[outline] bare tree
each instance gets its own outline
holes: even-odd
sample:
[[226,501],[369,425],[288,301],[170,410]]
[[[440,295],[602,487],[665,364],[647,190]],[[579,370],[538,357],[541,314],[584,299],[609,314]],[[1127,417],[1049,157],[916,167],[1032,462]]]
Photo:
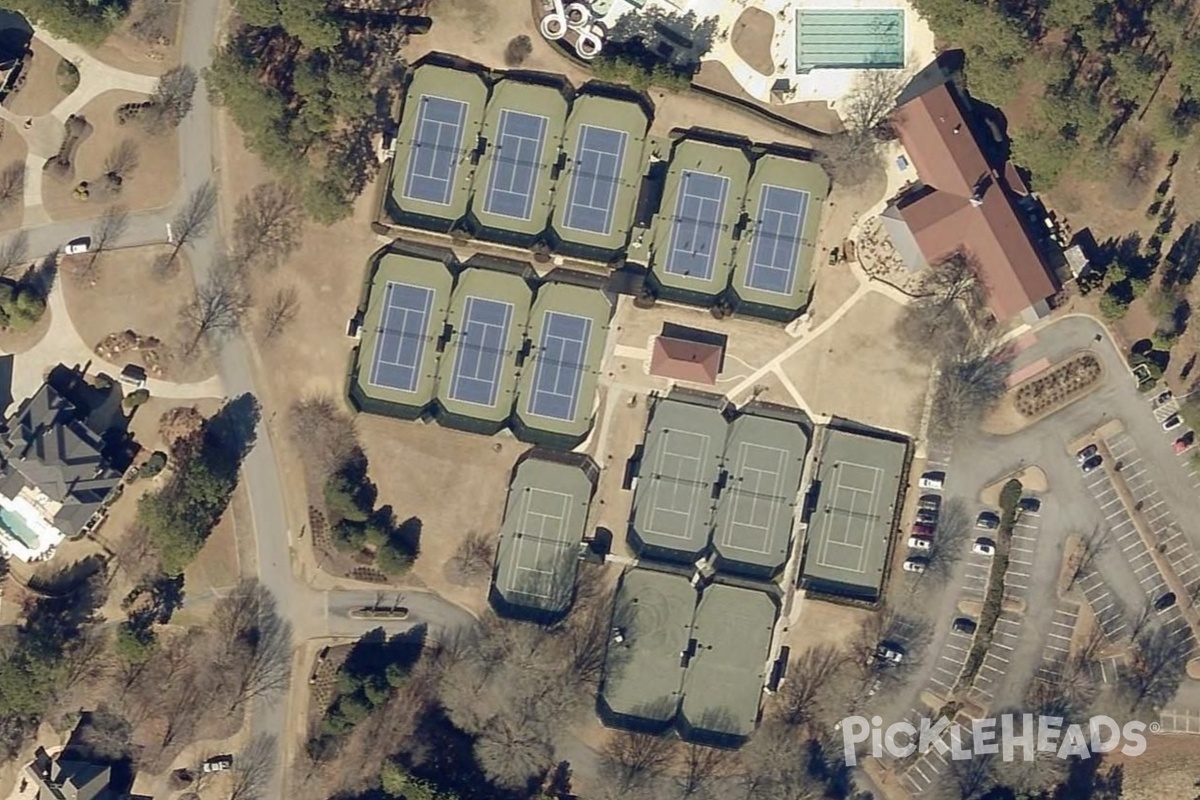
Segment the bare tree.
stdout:
[[304,212],[293,189],[279,181],[258,185],[238,202],[234,224],[234,246],[239,259],[248,266],[273,269],[295,249],[298,244],[304,217]]
[[28,245],[29,239],[27,231],[20,230],[8,237],[0,247],[0,277],[9,277],[18,266],[28,260]]
[[554,752],[548,727],[540,720],[531,720],[502,713],[491,719],[485,727],[475,744],[474,752],[481,768],[491,781],[499,786],[514,790],[526,787],[534,776],[544,774],[553,763]]
[[847,130],[853,132],[876,132],[888,118],[896,106],[896,100],[908,81],[908,76],[900,72],[887,70],[862,70],[849,91],[838,104],[838,112]]
[[1079,543],[1070,566],[1069,579],[1067,590],[1072,589],[1078,580],[1092,572],[1096,564],[1097,559],[1106,551],[1108,544],[1107,532],[1098,525],[1089,532],[1080,536]]
[[170,70],[161,76],[150,99],[150,104],[139,117],[150,132],[157,133],[177,126],[191,109],[193,97],[197,84],[196,71],[187,65],[181,65]]
[[1153,602],[1148,597],[1143,604],[1135,617],[1131,620],[1128,635],[1130,641],[1135,644],[1146,630],[1155,616],[1155,611],[1153,606]]
[[6,166],[0,173],[0,211],[7,208],[22,200],[24,192],[25,166],[24,161],[15,161]]
[[788,666],[786,676],[777,695],[781,708],[781,718],[790,725],[801,725],[810,721],[829,683],[844,666],[847,655],[834,646],[826,644],[808,648]]
[[737,755],[737,775],[748,800],[815,800],[824,794],[824,789],[806,768],[809,762],[805,738],[796,735],[796,730],[778,720],[769,720],[763,723]]
[[[675,772],[675,782],[680,796],[704,798],[720,796],[716,786],[720,778],[724,777],[733,765],[735,757],[733,751],[704,745],[696,742],[686,741],[679,746],[679,763]],[[702,722],[701,727],[707,730],[714,726]]]
[[169,253],[162,256],[155,262],[154,272],[161,277],[167,277],[173,273],[179,252],[183,247],[191,245],[193,241],[206,235],[210,228],[217,201],[215,185],[209,180],[191,193],[171,223],[171,232],[172,248]]
[[969,347],[976,336],[976,326],[971,323],[977,319],[985,296],[985,288],[978,278],[979,272],[973,259],[958,255],[928,269],[920,287],[918,297],[906,305],[903,313],[896,326],[897,337],[909,348],[919,353],[936,358],[959,352]]
[[354,419],[340,409],[330,397],[323,395],[314,395],[296,400],[289,410],[289,430],[294,441],[304,452],[305,462],[313,471],[313,477],[319,483],[348,462],[360,449]]
[[92,239],[90,253],[86,261],[80,262],[75,273],[77,278],[95,284],[97,264],[100,255],[123,236],[128,229],[129,219],[128,211],[121,205],[112,205],[107,207],[92,229]]
[[847,131],[832,135],[822,141],[817,160],[826,170],[837,184],[848,187],[861,185],[882,168],[882,160],[880,155],[878,141],[869,132],[855,131]]
[[225,256],[220,259],[197,289],[194,298],[184,306],[181,312],[181,320],[189,337],[184,346],[185,355],[193,355],[204,339],[217,346],[223,338],[238,330],[251,306],[251,298],[241,273]]
[[1007,390],[1013,355],[1007,350],[997,351],[977,348],[954,355],[947,355],[937,365],[931,407],[929,437],[936,441],[950,441],[961,430],[979,422],[999,401]]
[[992,754],[977,753],[968,759],[954,760],[950,761],[950,780],[951,796],[959,800],[977,800],[985,795],[995,783],[993,772],[996,765]]
[[955,567],[968,547],[968,541],[974,524],[966,505],[961,498],[954,497],[946,500],[941,505],[938,516],[937,534],[927,555],[926,571],[920,575],[922,581],[930,577],[937,584],[947,580],[952,576]]
[[476,528],[467,533],[459,543],[447,566],[452,570],[456,580],[465,585],[474,584],[489,578],[493,568],[493,559],[495,544],[491,537]]
[[1190,634],[1186,630],[1176,633],[1160,625],[1142,632],[1135,642],[1130,667],[1121,674],[1122,689],[1129,701],[1129,709],[1131,713],[1145,706],[1160,708],[1175,694],[1183,677],[1186,661],[1190,651]]
[[278,289],[272,296],[262,313],[262,329],[264,339],[271,340],[280,335],[297,317],[299,310],[299,301],[298,294],[294,286],[286,286]]
[[258,734],[247,744],[234,760],[227,800],[263,800],[273,777],[279,755],[276,738],[272,735]]
[[135,143],[129,138],[124,139],[110,151],[104,163],[103,169],[106,177],[118,187],[138,167],[140,160],[139,151]]
[[243,579],[232,592],[218,602],[213,615],[213,629],[218,638],[216,657],[223,679],[231,688],[231,711],[256,697],[276,695],[286,689],[290,678],[291,646],[291,625],[279,615],[274,597],[269,590],[255,579]]
[[601,753],[600,772],[623,792],[627,792],[644,788],[657,781],[674,758],[675,742],[670,738],[647,733],[627,731],[612,731]]

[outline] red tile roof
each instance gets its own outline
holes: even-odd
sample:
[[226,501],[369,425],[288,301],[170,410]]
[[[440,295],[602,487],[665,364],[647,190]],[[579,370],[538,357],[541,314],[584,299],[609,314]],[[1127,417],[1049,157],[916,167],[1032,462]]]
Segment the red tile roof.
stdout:
[[714,384],[719,373],[723,357],[723,350],[720,346],[661,336],[655,338],[651,361],[650,371],[652,375],[693,383]]
[[973,257],[980,280],[987,289],[990,308],[998,319],[1004,320],[1053,295],[1057,289],[1054,277],[1022,223],[1014,204],[1014,193],[1006,180],[1010,169],[993,170],[972,130],[950,84],[941,84],[899,107],[893,119],[901,140],[925,188],[899,201],[900,212],[927,260],[934,264],[959,251]]

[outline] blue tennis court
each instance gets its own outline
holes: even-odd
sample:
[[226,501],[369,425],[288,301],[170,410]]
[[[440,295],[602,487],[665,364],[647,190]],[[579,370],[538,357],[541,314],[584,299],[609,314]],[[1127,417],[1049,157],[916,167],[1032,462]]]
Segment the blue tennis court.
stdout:
[[576,147],[574,172],[564,224],[569,229],[605,235],[610,234],[620,172],[623,162],[627,138],[627,132],[581,124],[579,140]]
[[459,334],[458,350],[452,374],[449,395],[452,399],[483,406],[495,406],[503,355],[512,318],[513,306],[508,303],[469,295],[465,302],[462,329]]
[[420,369],[426,338],[426,332],[435,292],[430,288],[389,281],[386,288],[384,311],[374,351],[374,357],[369,382],[378,387],[408,392],[414,391],[419,381]]
[[793,290],[798,266],[797,259],[810,196],[808,192],[764,183],[761,189],[758,208],[759,216],[755,223],[754,239],[745,285],[749,288],[788,296]]
[[681,184],[676,204],[665,270],[669,273],[705,280],[711,279],[713,275],[716,248],[721,229],[721,220],[724,212],[729,183],[726,177],[697,171],[683,170],[681,177]]
[[571,422],[575,417],[583,377],[586,366],[586,353],[590,339],[592,319],[559,312],[548,311],[544,313],[542,333],[537,354],[537,364],[529,406],[529,414]]
[[483,209],[486,213],[530,221],[539,169],[540,155],[545,141],[548,119],[542,116],[504,109],[500,113],[495,157]]
[[404,196],[409,199],[449,206],[452,197],[468,104],[459,101],[432,95],[420,95],[419,108],[405,182]]

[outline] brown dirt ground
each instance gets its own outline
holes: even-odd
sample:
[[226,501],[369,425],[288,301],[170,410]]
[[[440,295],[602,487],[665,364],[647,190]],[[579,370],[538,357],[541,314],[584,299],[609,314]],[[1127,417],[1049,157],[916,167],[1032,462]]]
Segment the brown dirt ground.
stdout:
[[859,285],[859,281],[845,264],[828,265],[827,260],[819,260],[814,269],[814,285],[813,298],[809,307],[810,318],[814,326],[823,322],[852,295]]
[[794,653],[799,653],[818,644],[830,644],[836,646],[845,646],[859,629],[864,621],[873,614],[870,610],[807,598],[802,601],[798,618],[784,635],[782,643],[791,646]]
[[[24,162],[27,154],[27,147],[24,140],[13,126],[6,122],[0,122],[0,170],[15,162]],[[24,213],[23,203],[19,200],[0,212],[0,231],[14,230],[20,227],[23,221]]]
[[176,34],[165,45],[145,43],[130,32],[132,26],[141,16],[141,2],[134,0],[131,11],[121,26],[98,47],[87,49],[92,55],[108,64],[131,72],[152,75],[159,75],[179,65],[179,34],[181,3],[168,3],[169,13],[173,15]]
[[[782,364],[783,368],[817,414],[834,414],[889,429],[912,432],[918,427],[930,365],[914,362],[913,357],[895,339],[892,330],[902,307],[883,295],[872,293],[862,298],[834,327]],[[880,403],[878,398],[888,396],[888,402]]]
[[59,54],[35,37],[31,43],[32,57],[30,61],[24,82],[19,90],[7,100],[6,105],[13,114],[29,117],[47,114],[67,95],[59,86],[56,74],[59,63],[63,60]]
[[[592,450],[601,466],[600,480],[592,504],[592,520],[596,526],[606,528],[613,532],[613,554],[632,556],[627,544],[625,534],[632,502],[632,492],[623,488],[625,466],[635,447],[642,442],[647,418],[647,404],[645,394],[639,390],[635,393],[631,387],[611,386],[604,389],[605,404],[601,412],[603,422],[598,419],[596,436],[604,439],[598,445],[603,451]],[[636,404],[630,407],[629,400],[636,397]]]
[[503,434],[491,438],[455,431],[433,424],[415,423],[362,414],[358,420],[359,435],[371,465],[369,471],[379,490],[378,504],[391,504],[400,522],[414,515],[422,521],[420,552],[410,575],[449,599],[473,607],[481,607],[482,589],[456,586],[445,581],[445,566],[463,537],[471,531],[481,531],[493,537],[499,532],[511,470],[518,456],[529,447]]
[[[114,113],[122,104],[145,101],[146,97],[133,91],[115,90],[101,94],[82,109],[81,114],[93,127],[93,131],[78,149],[73,178],[64,182],[47,173],[43,187],[43,203],[53,220],[97,218],[109,202],[119,202],[131,211],[136,211],[162,208],[172,201],[179,186],[178,139],[176,131],[151,136],[136,122],[121,126],[116,123]],[[129,173],[119,194],[112,198],[102,198],[99,183],[107,156],[125,139],[131,140],[138,150],[138,165]],[[85,180],[92,184],[92,198],[85,202],[74,198],[73,191],[77,183]]]
[[1122,797],[1126,800],[1159,800],[1163,798],[1189,798],[1196,793],[1196,777],[1200,772],[1200,738],[1193,735],[1147,735],[1147,750],[1142,756],[1126,757],[1117,752],[1105,756],[1106,763],[1123,764],[1125,772]]
[[[184,382],[200,381],[215,373],[212,357],[202,355],[185,359],[179,356],[185,337],[179,323],[180,310],[194,292],[185,253],[179,254],[185,263],[174,277],[163,281],[152,276],[152,266],[156,256],[168,248],[159,245],[104,251],[98,256],[95,286],[85,286],[75,274],[75,259],[87,259],[90,255],[63,258],[60,275],[67,307],[77,331],[85,343],[94,348],[102,339],[110,334],[130,329],[141,335],[158,337],[164,345],[161,355],[166,379]],[[138,354],[131,352],[118,357],[122,364],[128,361],[144,363]]]
[[764,76],[775,75],[775,66],[771,57],[771,45],[775,24],[774,16],[759,8],[746,8],[735,22],[731,35],[731,43],[734,51],[740,56],[753,68]]

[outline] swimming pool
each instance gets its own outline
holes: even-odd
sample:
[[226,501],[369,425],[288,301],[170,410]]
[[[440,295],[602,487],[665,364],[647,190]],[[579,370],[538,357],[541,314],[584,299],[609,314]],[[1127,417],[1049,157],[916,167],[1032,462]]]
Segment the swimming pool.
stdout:
[[796,11],[796,58],[797,72],[803,73],[820,68],[903,68],[905,59],[905,12],[901,9],[851,9],[831,10],[802,9]]

